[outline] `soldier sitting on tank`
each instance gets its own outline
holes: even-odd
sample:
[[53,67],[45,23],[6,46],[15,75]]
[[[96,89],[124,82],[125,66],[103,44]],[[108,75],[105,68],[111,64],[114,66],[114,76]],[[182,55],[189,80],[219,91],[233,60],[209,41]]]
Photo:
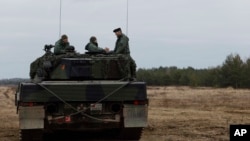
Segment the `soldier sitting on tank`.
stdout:
[[58,40],[55,44],[54,50],[54,54],[57,55],[64,54],[68,52],[72,52],[74,51],[74,47],[69,45],[67,34],[66,36],[65,34],[60,37],[62,38]]
[[100,47],[98,47],[98,45],[97,38],[94,36],[93,35],[90,39],[90,41],[85,47],[85,48],[88,52],[92,54],[99,53],[106,53],[110,50],[108,48],[104,48],[104,49]]
[[116,43],[115,45],[115,49],[112,51],[111,52],[115,54],[122,54],[126,55],[129,59],[129,65],[130,69],[129,67],[131,74],[131,79],[134,80],[136,79],[136,64],[132,57],[130,55],[129,42],[129,38],[124,34],[122,32],[121,28],[116,28],[118,29],[114,29],[113,31],[117,37]]

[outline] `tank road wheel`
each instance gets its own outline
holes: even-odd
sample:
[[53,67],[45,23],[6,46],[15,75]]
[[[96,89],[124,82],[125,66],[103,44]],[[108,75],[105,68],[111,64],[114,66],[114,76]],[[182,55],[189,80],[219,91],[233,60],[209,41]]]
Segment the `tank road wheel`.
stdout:
[[43,141],[43,130],[39,129],[27,129],[29,130],[25,129],[27,130],[20,130],[20,141]]
[[141,136],[143,128],[123,128],[125,129],[121,129],[120,133],[119,138],[125,140],[139,140]]

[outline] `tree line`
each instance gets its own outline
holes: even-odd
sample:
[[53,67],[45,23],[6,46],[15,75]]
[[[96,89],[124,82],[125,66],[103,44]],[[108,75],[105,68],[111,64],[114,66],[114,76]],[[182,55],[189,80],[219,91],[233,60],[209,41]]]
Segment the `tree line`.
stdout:
[[[177,68],[176,66],[166,67],[162,67],[146,69],[140,68],[137,71],[137,81],[145,81],[148,85],[171,86],[169,85],[177,86],[212,87],[223,87],[246,88],[250,88],[250,58],[246,59],[244,62],[238,54],[229,54],[226,58],[222,65],[205,69],[194,69],[193,67],[181,68]],[[13,78],[11,79],[4,79],[0,80],[0,85],[16,85],[22,82],[28,82],[31,80],[20,78]]]
[[9,79],[1,79],[0,81],[0,85],[17,85],[21,82],[30,82],[30,80],[29,79],[21,78],[13,78]]
[[223,87],[246,88],[250,88],[250,58],[246,59],[244,62],[238,54],[229,54],[226,58],[222,65],[215,67],[204,69],[195,69],[192,67],[183,68],[181,69],[174,66],[170,67],[162,67],[146,69],[140,68],[137,72],[137,79],[140,81],[146,81],[148,85],[155,85],[166,86],[170,85],[181,86],[192,86],[219,87]]

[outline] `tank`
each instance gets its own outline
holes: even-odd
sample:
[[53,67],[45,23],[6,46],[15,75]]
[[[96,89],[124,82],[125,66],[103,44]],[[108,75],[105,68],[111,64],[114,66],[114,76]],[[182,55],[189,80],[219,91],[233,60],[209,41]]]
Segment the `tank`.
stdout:
[[16,99],[17,113],[19,114],[20,132],[20,141],[26,141],[37,140],[42,141],[49,137],[48,135],[60,132],[81,132],[81,139],[104,136],[112,139],[131,140],[139,140],[144,127],[147,127],[148,109],[148,100],[145,82],[136,81],[131,78],[130,60],[129,56],[120,54],[110,54],[90,53],[80,54],[70,50],[67,54],[55,55],[49,50],[54,46],[50,45],[46,45],[44,49],[46,53],[30,64],[30,82],[26,82],[20,83],[16,95]]

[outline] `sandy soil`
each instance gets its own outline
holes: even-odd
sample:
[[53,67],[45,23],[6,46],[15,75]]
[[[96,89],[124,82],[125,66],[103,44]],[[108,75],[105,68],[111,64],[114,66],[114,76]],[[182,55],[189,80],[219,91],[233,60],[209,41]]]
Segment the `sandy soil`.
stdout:
[[[149,106],[149,115],[148,120],[149,124],[147,128],[145,128],[140,141],[151,141],[155,140],[160,141],[229,141],[229,124],[250,124],[250,90],[246,90],[240,89],[236,90],[231,88],[224,89],[202,88],[178,87],[148,87],[148,95],[150,103]],[[18,124],[18,118],[14,101],[14,96],[16,89],[13,87],[0,87],[0,141],[18,141],[19,137]]]
[[19,139],[18,120],[18,116],[16,113],[16,109],[14,100],[15,98],[15,94],[16,88],[14,87],[0,87],[0,141],[18,141]]

